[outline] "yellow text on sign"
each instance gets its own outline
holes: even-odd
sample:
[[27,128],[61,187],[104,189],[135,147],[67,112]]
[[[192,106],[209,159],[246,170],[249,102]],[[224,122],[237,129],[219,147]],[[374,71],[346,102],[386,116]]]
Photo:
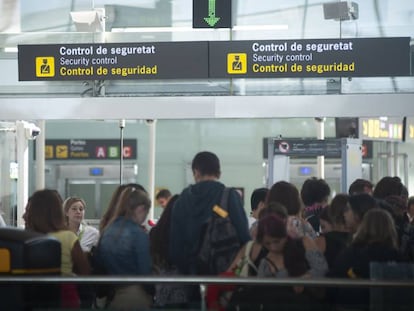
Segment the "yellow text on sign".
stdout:
[[54,57],[36,57],[35,61],[36,63],[36,77],[54,77],[55,75],[55,61]]
[[227,54],[227,73],[232,74],[243,74],[247,73],[247,54],[245,53],[231,53]]

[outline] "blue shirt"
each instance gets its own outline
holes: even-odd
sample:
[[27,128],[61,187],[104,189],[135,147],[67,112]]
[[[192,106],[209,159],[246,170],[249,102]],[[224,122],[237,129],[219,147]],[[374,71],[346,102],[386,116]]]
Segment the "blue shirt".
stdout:
[[99,261],[108,274],[127,275],[147,275],[151,274],[151,261],[148,236],[140,226],[132,220],[122,217],[118,217],[110,226],[106,228],[99,243],[97,255]]

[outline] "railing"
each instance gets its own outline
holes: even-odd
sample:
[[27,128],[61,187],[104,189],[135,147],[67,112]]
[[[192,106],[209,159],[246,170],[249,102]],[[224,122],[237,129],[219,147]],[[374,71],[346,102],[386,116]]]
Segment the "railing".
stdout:
[[[296,286],[329,287],[377,288],[408,288],[410,292],[414,291],[414,280],[380,280],[358,279],[321,278],[317,279],[291,278],[266,278],[250,277],[246,278],[234,277],[198,276],[178,276],[174,277],[154,276],[146,276],[142,277],[130,276],[75,276],[71,277],[51,276],[20,276],[4,275],[0,277],[0,286],[7,284],[8,286],[13,285],[21,286],[30,285],[46,285],[63,283],[90,284],[98,285],[99,284],[161,284],[174,284],[199,285],[201,299],[198,311],[207,311],[206,301],[205,301],[207,285],[249,285]],[[381,302],[371,301],[371,310],[386,310]],[[411,306],[404,306],[402,310],[411,310]],[[389,309],[394,310],[394,305],[387,305]],[[380,291],[378,295],[383,295]]]
[[251,277],[247,278],[233,277],[183,276],[172,277],[154,276],[143,277],[129,276],[75,276],[71,277],[49,276],[14,276],[9,275],[5,276],[0,276],[0,284],[8,283],[25,284],[80,283],[93,284],[155,284],[159,283],[182,284],[201,284],[205,285],[216,284],[249,285],[265,285],[288,286],[347,287],[414,287],[414,280],[379,280],[357,279],[323,278],[315,279],[293,278],[265,278]]

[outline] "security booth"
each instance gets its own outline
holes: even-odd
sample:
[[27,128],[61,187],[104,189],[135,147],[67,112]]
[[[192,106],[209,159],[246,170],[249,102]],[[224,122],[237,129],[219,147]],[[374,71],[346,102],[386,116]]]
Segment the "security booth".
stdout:
[[[350,185],[355,179],[360,178],[370,179],[370,169],[368,164],[362,163],[362,140],[352,138],[330,139],[308,139],[269,137],[267,140],[267,156],[268,160],[267,171],[267,184],[269,188],[277,181],[285,180],[293,183],[300,189],[301,184],[308,178],[313,176],[326,179],[335,192],[347,193]],[[332,159],[339,159],[340,163],[335,160],[335,162],[326,164],[326,174],[317,171],[316,165],[312,166],[305,162],[295,163],[291,163],[291,158],[316,158],[321,156]],[[297,170],[300,174],[295,174]]]
[[[0,275],[30,276],[47,275],[60,275],[61,259],[61,246],[58,240],[49,236],[13,227],[0,228]],[[2,303],[2,309],[7,310],[28,310],[42,308],[56,308],[60,307],[60,284],[40,285],[35,283],[30,285],[14,284],[0,285],[0,300]]]

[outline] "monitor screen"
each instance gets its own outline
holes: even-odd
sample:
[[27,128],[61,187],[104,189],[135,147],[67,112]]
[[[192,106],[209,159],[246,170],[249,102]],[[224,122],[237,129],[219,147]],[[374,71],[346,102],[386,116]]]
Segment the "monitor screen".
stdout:
[[414,143],[414,117],[406,117],[405,132],[404,138],[405,142],[412,143]]
[[349,117],[347,118],[335,118],[335,128],[336,138],[358,138],[359,131],[358,128],[358,118],[353,118]]
[[404,125],[404,117],[373,117],[371,118],[359,118],[359,129],[360,127],[359,136],[360,138],[368,140],[391,141],[403,141]]

